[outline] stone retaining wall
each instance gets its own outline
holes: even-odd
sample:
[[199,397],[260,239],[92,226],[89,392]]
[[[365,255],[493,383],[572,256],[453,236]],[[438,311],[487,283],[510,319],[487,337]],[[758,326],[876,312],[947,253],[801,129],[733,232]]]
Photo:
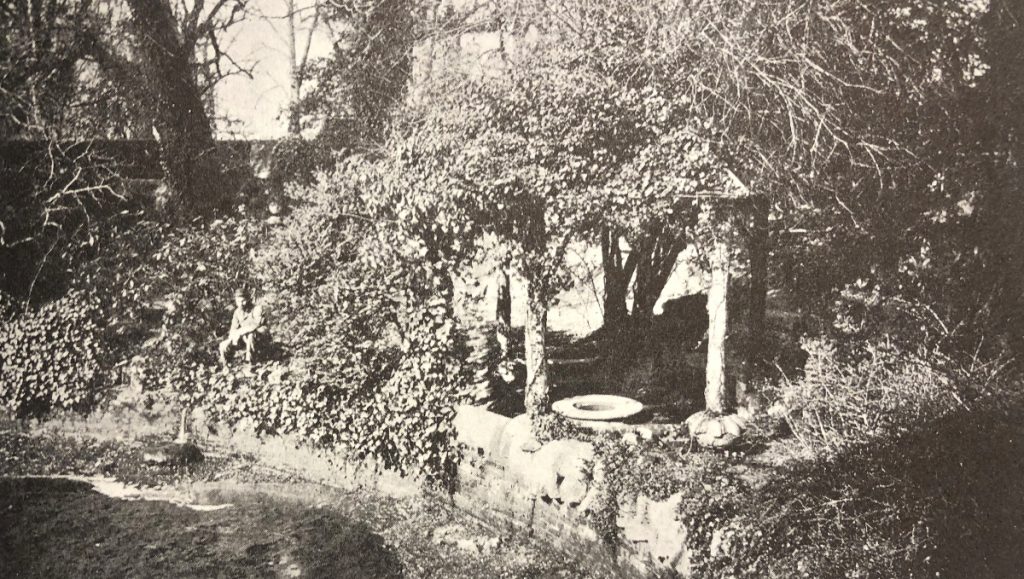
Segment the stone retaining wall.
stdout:
[[594,554],[597,562],[611,557],[627,560],[641,571],[671,570],[682,576],[689,576],[690,564],[685,545],[687,534],[679,512],[681,496],[677,494],[658,502],[642,495],[614,509],[614,522],[617,527],[618,543],[626,548],[614,554],[591,523],[610,504],[603,471],[591,444],[573,440],[556,440],[542,445],[530,435],[530,426],[525,416],[508,418],[477,407],[465,406],[458,409],[455,425],[465,456],[459,468],[456,503],[468,510],[481,513],[487,518],[543,536],[565,548],[584,549]]
[[[232,428],[207,421],[202,411],[198,410],[192,415],[190,437],[204,452],[249,454],[257,458],[261,464],[283,472],[296,474],[307,480],[344,489],[370,488],[389,496],[409,496],[422,492],[418,481],[376,467],[372,462],[351,460],[337,452],[327,453],[310,447],[298,437],[290,435],[260,436],[243,422]],[[39,434],[52,433],[67,436],[79,436],[102,440],[115,440],[127,442],[156,439],[171,440],[177,434],[180,415],[177,404],[158,402],[152,405],[134,404],[117,404],[86,416],[73,413],[57,415],[29,426],[30,431]]]

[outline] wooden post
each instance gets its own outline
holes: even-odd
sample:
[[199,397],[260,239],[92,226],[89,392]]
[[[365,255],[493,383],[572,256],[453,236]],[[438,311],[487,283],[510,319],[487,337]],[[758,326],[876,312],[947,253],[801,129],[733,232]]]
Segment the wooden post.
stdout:
[[470,314],[465,326],[467,355],[466,363],[472,374],[470,389],[473,398],[474,404],[488,407],[498,398],[498,394],[492,387],[489,345],[488,333],[489,325],[485,320],[481,320],[476,314]]
[[715,240],[709,256],[711,273],[707,305],[709,319],[705,397],[707,410],[716,413],[724,413],[726,408],[726,362],[728,330],[728,309],[727,298],[730,274],[729,269],[729,246],[723,237]]
[[768,217],[769,207],[766,197],[758,195],[753,198],[748,206],[751,212],[750,221],[752,225],[748,241],[750,276],[747,313],[748,317],[747,326],[748,335],[746,341],[744,391],[738,393],[738,403],[747,404],[747,398],[752,392],[749,385],[760,375],[760,370],[763,364],[763,356],[766,313],[768,244]]
[[528,415],[534,417],[548,412],[550,398],[547,377],[545,342],[547,310],[546,298],[535,281],[527,280],[527,308],[524,332],[526,365],[525,407]]
[[187,443],[189,440],[187,422],[191,411],[191,407],[184,404],[180,415],[179,430],[177,437],[175,440],[176,443],[183,444]]

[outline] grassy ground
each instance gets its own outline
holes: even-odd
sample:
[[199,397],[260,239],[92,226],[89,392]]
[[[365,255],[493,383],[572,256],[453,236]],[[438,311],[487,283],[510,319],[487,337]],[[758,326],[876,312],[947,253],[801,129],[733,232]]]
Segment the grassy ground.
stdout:
[[[367,490],[308,492],[312,485],[262,467],[249,458],[237,456],[210,458],[194,468],[144,466],[139,448],[111,442],[100,443],[53,436],[36,437],[10,431],[0,433],[0,577],[157,577],[391,577],[591,577],[584,562],[525,536],[495,532],[440,499],[423,496],[391,498]],[[20,478],[27,475],[106,475],[142,486],[218,481],[273,483],[278,492],[272,495],[232,496],[233,507],[204,513],[164,502],[128,501],[103,496],[82,482],[49,478]],[[454,537],[475,540],[498,539],[498,547],[481,549],[435,541],[435,530],[444,527],[454,530]]]

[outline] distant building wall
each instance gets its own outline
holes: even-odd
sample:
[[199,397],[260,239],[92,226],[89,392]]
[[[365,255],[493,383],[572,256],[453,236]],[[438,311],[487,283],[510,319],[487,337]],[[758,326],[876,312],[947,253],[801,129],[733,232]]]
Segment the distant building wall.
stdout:
[[[120,140],[98,139],[78,142],[64,142],[57,145],[69,156],[74,157],[90,151],[111,160],[117,167],[117,171],[120,176],[127,179],[161,179],[164,174],[159,160],[159,143],[151,139],[126,139]],[[53,144],[44,140],[9,140],[0,142],[0,174],[13,170],[37,160],[47,159],[49,149]],[[275,140],[220,140],[217,145],[233,153],[231,157],[243,160],[255,168],[262,162],[267,162]]]

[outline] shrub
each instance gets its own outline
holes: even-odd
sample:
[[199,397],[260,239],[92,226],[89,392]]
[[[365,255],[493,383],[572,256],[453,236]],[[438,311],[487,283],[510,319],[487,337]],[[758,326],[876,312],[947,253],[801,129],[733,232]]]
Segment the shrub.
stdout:
[[[261,433],[291,433],[327,450],[343,446],[350,455],[374,458],[380,465],[438,480],[447,478],[455,459],[451,421],[463,394],[462,339],[453,314],[450,264],[424,258],[424,242],[406,235],[386,212],[393,208],[378,195],[372,207],[367,196],[380,194],[360,164],[354,163],[308,187],[292,187],[294,209],[281,226],[271,229],[262,221],[228,218],[171,227],[138,218],[108,232],[96,257],[76,275],[80,287],[96,287],[110,322],[103,330],[117,361],[144,359],[141,369],[146,388],[171,394],[185,407],[203,406],[216,418],[231,423],[247,420]],[[251,373],[223,372],[216,365],[216,343],[228,330],[233,288],[262,289],[271,331],[281,351],[275,362],[255,365]]]
[[101,319],[98,299],[76,291],[60,299],[46,304],[37,310],[27,311],[10,321],[0,323],[0,402],[20,416],[36,416],[52,409],[78,409],[93,399],[102,383],[102,363],[104,346],[97,321]]
[[404,471],[420,472],[435,480],[446,480],[457,460],[452,422],[457,404],[465,399],[463,370],[456,346],[458,342],[452,312],[442,297],[436,297],[421,306],[414,305],[415,311],[406,311],[405,322],[401,324],[403,339],[400,358],[388,380],[360,406],[352,417],[350,431],[360,453],[381,458],[385,465]]
[[251,254],[259,244],[266,226],[261,223],[229,218],[206,222],[199,221],[174,228],[146,220],[127,222],[123,228],[111,232],[98,256],[78,273],[80,287],[94,287],[104,307],[110,314],[106,337],[119,361],[138,355],[147,357],[154,379],[166,388],[190,387],[189,369],[197,365],[208,365],[216,361],[218,338],[227,334],[233,307],[232,295],[235,288],[258,289],[252,271]]
[[259,434],[296,434],[316,447],[345,450],[350,456],[375,459],[379,465],[405,473],[424,475],[430,480],[446,482],[456,459],[451,422],[455,406],[462,397],[461,365],[451,345],[457,343],[450,315],[437,300],[403,318],[401,343],[393,346],[386,338],[347,346],[355,331],[338,318],[327,317],[315,325],[323,334],[318,341],[328,350],[292,358],[288,367],[278,363],[256,365],[251,371],[226,373],[200,364],[183,370],[194,388],[178,390],[181,401],[187,405],[206,407],[214,418],[232,424],[247,420]]
[[693,528],[691,555],[695,577],[749,576],[754,577],[1015,577],[1024,557],[1024,496],[1018,483],[1024,471],[1024,447],[1018,434],[1022,407],[1018,392],[986,397],[919,426],[898,440],[878,440],[836,455],[796,460],[762,470],[755,478],[749,470],[713,468],[704,481],[715,496],[701,496],[701,485],[692,487],[682,508]]
[[848,448],[880,439],[899,437],[942,415],[977,394],[961,385],[966,382],[957,379],[948,361],[938,353],[922,354],[903,352],[887,344],[870,344],[864,347],[862,355],[851,357],[841,355],[834,344],[820,339],[804,340],[803,346],[808,355],[803,378],[784,384],[781,390],[782,398],[790,412],[789,422],[794,434],[812,450],[823,450],[833,454]]
[[308,185],[314,181],[317,173],[330,165],[332,159],[330,152],[324,143],[314,140],[308,140],[296,137],[288,137],[279,140],[275,143],[271,154],[268,181],[273,190],[279,190],[289,183],[296,183],[303,186]]
[[353,159],[309,187],[291,187],[293,213],[260,250],[254,264],[264,286],[277,296],[275,333],[281,337],[294,369],[287,381],[270,388],[286,399],[307,397],[308,401],[284,403],[291,410],[280,412],[281,403],[260,394],[258,404],[230,414],[240,418],[247,413],[262,429],[307,434],[312,442],[328,446],[340,444],[357,457],[371,457],[383,466],[444,481],[456,460],[451,423],[455,407],[464,397],[463,340],[455,323],[448,265],[426,257],[423,242],[403,231],[388,212],[395,208],[384,201],[372,162]]
[[261,278],[280,293],[309,300],[316,288],[324,285],[333,271],[354,261],[358,244],[365,236],[368,223],[359,217],[360,208],[357,200],[339,191],[341,185],[332,174],[308,186],[293,186],[288,189],[293,198],[289,205],[294,207],[288,219],[274,233],[256,256],[255,267]]

